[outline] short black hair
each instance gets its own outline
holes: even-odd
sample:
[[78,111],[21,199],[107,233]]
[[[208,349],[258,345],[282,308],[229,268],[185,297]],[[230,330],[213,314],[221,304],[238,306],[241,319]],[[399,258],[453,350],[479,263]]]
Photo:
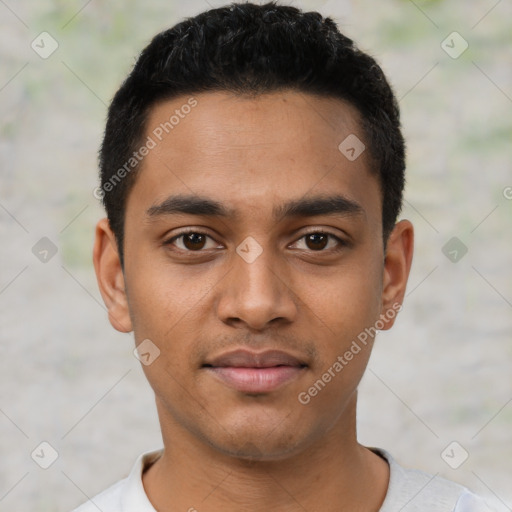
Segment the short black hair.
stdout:
[[101,186],[98,190],[106,210],[111,229],[115,235],[122,266],[125,210],[128,195],[135,182],[139,163],[133,157],[134,152],[143,143],[149,110],[160,102],[184,95],[211,91],[227,91],[242,95],[255,95],[287,90],[292,90],[344,100],[357,108],[373,171],[378,176],[382,197],[382,216],[384,245],[402,208],[402,197],[405,181],[405,144],[400,128],[399,107],[391,87],[378,63],[369,55],[359,50],[353,41],[341,33],[333,20],[316,12],[304,12],[295,7],[280,5],[273,1],[262,5],[247,3],[233,3],[224,7],[209,10],[189,18],[156,35],[140,55],[133,69],[124,81],[110,104],[104,137],[99,155]]

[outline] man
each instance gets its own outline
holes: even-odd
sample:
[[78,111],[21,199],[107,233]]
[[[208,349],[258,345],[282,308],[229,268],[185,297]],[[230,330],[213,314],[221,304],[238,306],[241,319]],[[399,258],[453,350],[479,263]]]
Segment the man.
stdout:
[[155,395],[165,449],[142,454],[128,476],[76,510],[81,512],[263,511],[484,511],[484,502],[462,486],[428,474],[402,468],[386,450],[361,446],[356,440],[356,390],[367,364],[377,330],[391,329],[403,300],[413,253],[413,228],[409,220],[398,221],[404,183],[405,153],[396,100],[378,64],[339,32],[332,19],[269,2],[265,5],[237,4],[199,14],[154,37],[111,102],[100,158],[102,197],[108,217],[97,224],[94,260],[99,286],[114,329],[133,333],[143,368]]

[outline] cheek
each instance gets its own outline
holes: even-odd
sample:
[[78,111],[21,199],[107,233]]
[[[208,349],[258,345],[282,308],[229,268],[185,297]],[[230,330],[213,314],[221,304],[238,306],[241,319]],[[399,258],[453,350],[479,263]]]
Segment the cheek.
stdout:
[[331,409],[333,415],[324,417],[326,421],[333,421],[341,414],[359,383],[363,375],[371,353],[375,331],[372,330],[379,312],[378,302],[375,298],[375,285],[363,287],[359,281],[357,288],[340,290],[333,287],[322,298],[323,307],[318,308],[322,321],[315,320],[318,328],[311,332],[316,332],[317,344],[319,350],[317,362],[311,369],[311,377],[300,390],[297,399],[299,403],[318,412],[319,416],[325,415],[326,410]]
[[172,336],[172,330],[181,328],[202,312],[202,306],[207,300],[209,293],[217,282],[212,275],[203,272],[200,276],[190,265],[182,267],[159,262],[146,256],[133,269],[127,268],[126,275],[127,293],[135,335],[143,329],[161,337],[168,333]]
[[[315,320],[327,337],[335,337],[347,341],[347,338],[356,336],[367,327],[372,326],[379,317],[380,312],[382,281],[382,269],[373,262],[369,261],[367,265],[363,264],[342,266],[336,273],[321,281],[321,285],[315,293],[310,292],[311,287],[309,282],[309,291],[304,294],[309,298],[305,301],[314,314]],[[308,290],[308,283],[304,281],[304,290]]]

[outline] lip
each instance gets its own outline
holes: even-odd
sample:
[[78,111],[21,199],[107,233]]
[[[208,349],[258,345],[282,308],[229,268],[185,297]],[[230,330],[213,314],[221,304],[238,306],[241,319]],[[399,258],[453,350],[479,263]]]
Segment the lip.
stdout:
[[254,352],[243,349],[239,349],[219,355],[202,365],[210,374],[232,388],[241,392],[252,393],[268,393],[299,377],[308,366],[305,362],[289,353],[277,350],[269,350],[262,352]]
[[205,365],[215,367],[234,367],[257,368],[265,368],[279,366],[288,366],[299,367],[306,366],[305,362],[289,353],[278,350],[267,350],[260,352],[255,352],[245,349],[238,349],[221,354],[206,362]]

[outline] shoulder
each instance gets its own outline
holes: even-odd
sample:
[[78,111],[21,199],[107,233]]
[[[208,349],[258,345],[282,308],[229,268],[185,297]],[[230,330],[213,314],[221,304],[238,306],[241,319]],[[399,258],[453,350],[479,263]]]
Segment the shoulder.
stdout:
[[430,512],[434,510],[438,512],[492,512],[481,498],[472,493],[465,487],[447,479],[418,470],[406,468],[399,465],[387,451],[376,448],[370,449],[386,460],[390,467],[390,480],[385,500],[379,512],[395,512],[399,510],[406,512]]
[[460,497],[453,512],[494,512],[487,505],[482,498],[478,496],[467,490],[466,489]]
[[82,505],[71,512],[100,512],[155,512],[145,492],[142,481],[142,472],[161,456],[163,449],[157,449],[139,455],[129,475],[111,486]]
[[88,501],[72,511],[73,512],[97,512],[101,510],[105,512],[121,512],[121,499],[123,494],[123,490],[126,485],[127,477],[117,482],[93,498],[89,499]]

